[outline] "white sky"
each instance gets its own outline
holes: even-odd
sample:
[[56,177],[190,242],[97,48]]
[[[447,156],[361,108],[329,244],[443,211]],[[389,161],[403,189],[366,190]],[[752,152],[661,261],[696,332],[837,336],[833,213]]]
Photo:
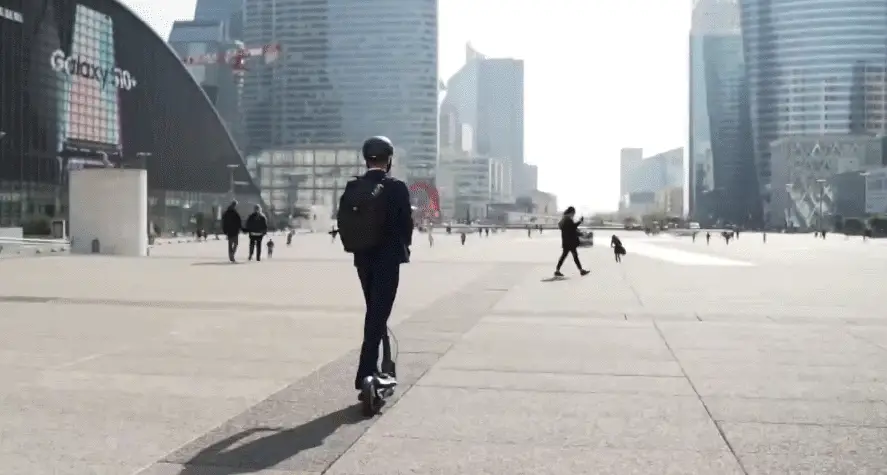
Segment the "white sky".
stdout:
[[[525,161],[539,165],[539,188],[558,195],[561,208],[571,204],[585,210],[603,211],[617,209],[619,179],[619,150],[623,147],[642,147],[650,154],[685,145],[687,136],[688,44],[691,2],[684,0],[440,0],[440,77],[450,77],[463,63],[465,42],[471,41],[477,50],[491,57],[512,57],[525,59]],[[195,0],[123,0],[165,39],[174,20],[192,18]]]

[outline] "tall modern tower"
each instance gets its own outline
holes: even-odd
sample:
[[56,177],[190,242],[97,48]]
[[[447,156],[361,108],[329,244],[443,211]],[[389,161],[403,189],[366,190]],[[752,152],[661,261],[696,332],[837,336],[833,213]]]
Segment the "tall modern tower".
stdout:
[[689,195],[690,215],[703,222],[721,220],[733,223],[745,223],[759,206],[756,205],[757,191],[752,154],[747,80],[740,27],[740,12],[737,0],[696,0],[693,7],[689,50],[690,54]]
[[[242,28],[242,0],[197,0],[193,20],[174,22],[169,39],[169,44],[181,58],[223,54],[236,46],[234,42],[241,40]],[[246,140],[241,105],[241,82],[228,63],[186,65],[187,69],[202,88],[224,121],[240,150],[245,150]]]
[[244,0],[244,43],[249,44],[280,43],[282,56],[273,64],[256,66],[246,73],[243,99],[249,144],[248,151],[253,153],[263,149],[295,146],[328,147],[357,146],[368,136],[386,135],[395,142],[399,173],[411,181],[433,176],[437,156],[438,62],[438,0]]
[[492,157],[505,159],[510,161],[515,178],[515,191],[519,196],[527,193],[533,182],[533,168],[524,166],[524,62],[518,59],[504,58],[489,58],[466,45],[466,64],[449,79],[447,86],[447,92],[441,106],[441,122],[444,126],[441,139],[451,144],[461,144],[466,151]]
[[238,40],[242,37],[243,19],[243,0],[197,0],[195,7],[195,12],[194,19],[200,21],[220,21],[224,26],[226,35],[229,39]]
[[766,202],[780,184],[771,184],[770,145],[774,140],[790,136],[859,133],[884,133],[887,108],[887,95],[883,94],[887,61],[887,2],[880,0],[803,1],[795,0],[741,0],[742,33],[750,83],[751,115],[755,158],[760,182],[760,193]]

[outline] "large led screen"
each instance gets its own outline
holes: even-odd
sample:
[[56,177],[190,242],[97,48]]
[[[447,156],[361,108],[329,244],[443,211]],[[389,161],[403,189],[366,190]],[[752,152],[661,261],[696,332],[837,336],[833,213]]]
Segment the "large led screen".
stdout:
[[[65,183],[66,169],[88,165],[117,165],[147,161],[149,188],[226,193],[230,186],[229,164],[243,164],[242,157],[217,112],[174,51],[137,16],[116,0],[0,0],[0,129],[5,135],[0,141],[0,188],[33,188],[34,184],[54,186]],[[235,178],[241,181],[250,179],[245,170]]]
[[96,162],[92,157],[123,156],[118,90],[130,90],[138,84],[129,72],[116,67],[114,49],[114,25],[111,17],[82,5],[77,5],[70,54],[61,49],[54,51],[49,60],[52,68],[57,74],[62,87],[57,88],[59,121],[58,136],[58,149],[61,156],[70,157],[69,166]]

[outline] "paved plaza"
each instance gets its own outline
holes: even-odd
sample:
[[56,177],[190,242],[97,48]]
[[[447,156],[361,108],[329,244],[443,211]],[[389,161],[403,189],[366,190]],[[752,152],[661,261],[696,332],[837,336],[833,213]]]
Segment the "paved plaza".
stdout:
[[36,475],[193,475],[598,474],[887,474],[887,315],[883,290],[887,243],[836,236],[820,241],[809,236],[742,234],[736,242],[657,236],[618,231],[629,253],[618,265],[606,245],[610,232],[598,231],[598,246],[579,251],[590,275],[580,278],[568,259],[565,281],[548,281],[560,248],[556,232],[511,231],[482,238],[472,234],[463,248],[455,235],[438,234],[433,248],[417,233],[412,263],[403,268],[397,304],[390,323],[399,342],[399,392],[378,418],[363,419],[351,387],[362,330],[362,296],[348,256],[325,235],[298,235],[289,249],[279,237],[275,257],[259,262],[227,263],[224,242],[163,243],[144,259],[57,255],[0,260],[0,473]]

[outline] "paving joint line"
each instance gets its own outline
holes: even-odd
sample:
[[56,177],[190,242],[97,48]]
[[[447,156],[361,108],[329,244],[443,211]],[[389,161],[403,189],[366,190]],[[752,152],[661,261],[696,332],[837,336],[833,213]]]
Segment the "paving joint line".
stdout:
[[544,389],[536,388],[513,388],[485,386],[464,386],[440,384],[420,384],[416,383],[411,387],[480,391],[510,393],[558,394],[580,394],[617,395],[623,397],[629,396],[650,397],[661,397],[663,396],[675,398],[696,398],[695,394],[681,394],[658,392],[646,392],[631,390],[603,390],[599,389],[593,390]]
[[[590,451],[603,451],[626,452],[635,454],[640,450],[644,450],[648,448],[602,446],[594,445],[585,445],[573,443],[545,444],[541,444],[537,442],[518,442],[512,441],[498,440],[496,441],[484,441],[483,444],[491,446],[529,446],[534,448],[538,447],[560,449],[582,449]],[[470,443],[476,443],[475,441],[463,438],[430,436],[389,435],[387,434],[379,437],[390,439],[441,442]],[[703,454],[718,454],[724,452],[720,450],[688,449],[679,449],[665,449],[666,452]],[[654,448],[649,448],[649,450],[657,450]]]
[[590,372],[584,372],[566,371],[562,372],[558,371],[530,371],[510,369],[495,369],[483,368],[461,367],[449,367],[445,370],[468,372],[488,372],[525,374],[548,375],[583,376],[599,376],[622,377],[664,378],[685,378],[685,375],[640,374],[622,373]]
[[653,325],[662,341],[679,367],[684,376],[703,408],[714,425],[721,438],[724,442],[729,451],[736,461],[738,466],[744,475],[750,475],[736,451],[728,439],[720,423],[714,417],[710,409],[704,400],[698,389],[689,376],[680,360],[667,340],[659,325],[654,320]]
[[858,340],[863,342],[887,353],[887,348],[876,342],[870,340],[860,335],[858,335],[852,332],[845,326],[843,330],[850,338]]
[[642,299],[639,293],[629,278],[624,266],[620,266],[622,270],[622,274],[623,280],[626,284],[635,298],[637,302],[641,307],[645,307]]
[[[462,333],[460,337],[451,343],[447,350],[439,354],[433,354],[437,357],[416,377],[415,381],[404,390],[400,394],[390,405],[389,410],[394,407],[410,392],[416,387],[423,377],[437,365],[441,359],[455,347],[457,342],[461,341],[467,333],[477,326],[486,310],[493,308],[509,291],[519,284],[519,280],[515,279],[507,288],[497,292],[493,292],[496,296],[495,300],[489,304],[488,308],[483,310],[475,309],[477,313],[473,323]],[[377,418],[370,423],[370,426],[350,443],[322,470],[321,475],[326,473],[365,436],[366,432],[379,420]],[[448,298],[462,294],[462,287],[453,292],[432,303],[429,307],[438,304],[438,300],[444,301]],[[486,285],[471,286],[475,293],[481,293],[490,294],[489,290]],[[495,271],[497,271],[499,266],[496,266],[481,277],[487,277]],[[410,320],[408,319],[400,323],[402,324]],[[469,285],[473,284],[476,281],[472,281]],[[416,312],[419,314],[425,313],[423,312]],[[470,294],[468,291],[464,294]]]
[[837,427],[842,428],[849,428],[853,429],[857,428],[874,429],[883,429],[887,428],[887,424],[847,423],[829,423],[807,422],[785,422],[765,421],[743,420],[728,420],[724,419],[719,421],[734,424],[750,424],[761,425],[784,426],[818,427],[825,428]]

